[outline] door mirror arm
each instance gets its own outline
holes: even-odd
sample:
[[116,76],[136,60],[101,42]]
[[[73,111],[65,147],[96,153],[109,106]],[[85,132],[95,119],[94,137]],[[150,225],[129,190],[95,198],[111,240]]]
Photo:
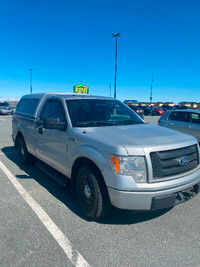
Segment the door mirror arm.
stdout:
[[43,128],[48,129],[55,129],[59,130],[64,131],[67,129],[67,123],[65,122],[60,122],[59,118],[45,118],[43,121]]

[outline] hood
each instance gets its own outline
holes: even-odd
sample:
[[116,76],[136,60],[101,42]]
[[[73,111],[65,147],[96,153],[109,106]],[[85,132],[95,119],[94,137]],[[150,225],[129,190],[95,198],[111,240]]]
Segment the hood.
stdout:
[[191,142],[191,144],[195,144],[195,138],[191,136],[163,127],[150,124],[139,124],[137,125],[115,126],[96,127],[92,127],[84,128],[87,136],[97,140],[103,142],[109,142],[116,145],[120,145],[124,146],[127,150],[128,154],[131,154],[132,149],[137,148],[146,148],[154,146],[154,147],[167,146],[175,144],[180,144],[186,142]]

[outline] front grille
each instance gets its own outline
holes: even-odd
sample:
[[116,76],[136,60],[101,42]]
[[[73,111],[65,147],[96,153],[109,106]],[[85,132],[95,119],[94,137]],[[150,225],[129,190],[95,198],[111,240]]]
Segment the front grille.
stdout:
[[[198,166],[199,162],[199,157],[197,145],[187,147],[178,149],[164,151],[156,152],[151,152],[150,155],[153,171],[153,179],[159,179],[166,178],[170,176],[178,175],[180,174],[191,170]],[[189,159],[189,163],[185,165],[181,165],[179,161],[182,157],[186,157]]]

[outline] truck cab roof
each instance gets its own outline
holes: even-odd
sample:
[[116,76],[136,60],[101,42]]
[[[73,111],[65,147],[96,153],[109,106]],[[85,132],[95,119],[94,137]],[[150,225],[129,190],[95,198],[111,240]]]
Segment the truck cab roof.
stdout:
[[94,96],[86,94],[67,93],[39,93],[37,94],[28,94],[23,96],[22,99],[41,99],[45,98],[49,96],[60,96],[64,98],[65,99],[98,99],[113,99],[113,98],[101,96]]

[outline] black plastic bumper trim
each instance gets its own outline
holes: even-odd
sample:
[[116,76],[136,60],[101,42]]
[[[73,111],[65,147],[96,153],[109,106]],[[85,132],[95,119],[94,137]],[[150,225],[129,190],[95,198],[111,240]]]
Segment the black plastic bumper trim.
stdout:
[[152,199],[151,210],[154,210],[167,208],[172,207],[176,205],[186,201],[192,198],[197,195],[200,191],[200,183],[197,184],[185,190],[181,191],[168,195],[155,197]]

